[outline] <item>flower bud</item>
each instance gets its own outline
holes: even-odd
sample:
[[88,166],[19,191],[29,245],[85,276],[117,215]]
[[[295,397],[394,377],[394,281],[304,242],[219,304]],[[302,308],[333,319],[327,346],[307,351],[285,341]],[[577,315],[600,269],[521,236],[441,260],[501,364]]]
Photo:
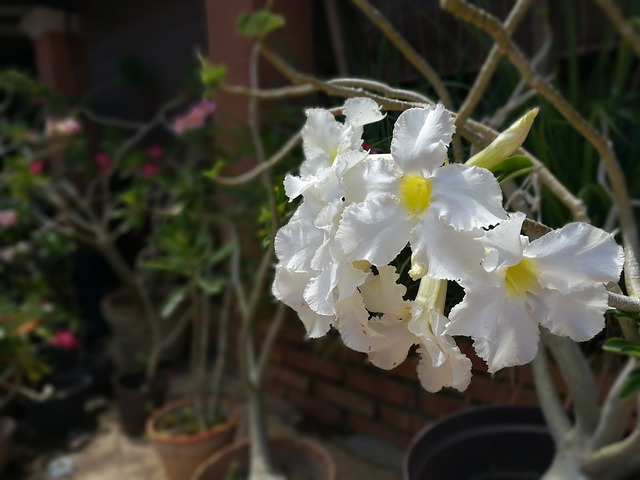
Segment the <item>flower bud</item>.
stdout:
[[534,120],[538,113],[539,109],[534,108],[521,117],[508,128],[496,137],[491,144],[468,160],[466,164],[482,167],[491,170],[511,155],[521,147],[529,132]]

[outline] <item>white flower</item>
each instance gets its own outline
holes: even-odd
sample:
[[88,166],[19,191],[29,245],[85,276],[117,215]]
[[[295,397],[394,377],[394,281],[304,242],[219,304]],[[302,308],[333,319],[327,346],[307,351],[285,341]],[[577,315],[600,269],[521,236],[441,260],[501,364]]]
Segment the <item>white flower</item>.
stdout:
[[365,200],[347,206],[336,235],[338,245],[348,259],[368,261],[375,265],[387,265],[410,242],[413,253],[411,274],[415,280],[428,271],[431,277],[443,279],[459,279],[475,266],[482,250],[472,239],[482,234],[480,228],[495,224],[505,217],[500,188],[493,175],[485,169],[457,164],[445,164],[447,148],[455,129],[451,113],[439,105],[434,108],[414,108],[401,113],[395,125],[391,147],[392,160],[384,156],[371,156],[358,166],[366,193]]
[[489,373],[503,368],[530,362],[536,356],[540,324],[555,334],[567,336],[577,341],[586,341],[604,328],[603,314],[607,309],[607,294],[603,282],[618,281],[623,262],[623,253],[610,234],[584,223],[571,223],[530,243],[520,232],[525,215],[518,212],[486,234],[482,240],[486,249],[482,274],[470,275],[461,282],[466,292],[463,301],[452,309],[446,333],[452,335],[466,335],[473,338],[476,351],[488,364]]
[[435,392],[447,386],[461,391],[467,388],[471,378],[471,361],[460,352],[452,337],[443,332],[448,319],[442,313],[446,291],[446,282],[424,277],[415,302],[403,300],[407,288],[397,283],[398,277],[394,267],[387,266],[378,268],[379,274],[370,278],[360,289],[362,296],[354,295],[337,306],[338,312],[336,325],[346,346],[355,350],[367,353],[372,364],[383,369],[393,369],[404,361],[411,347],[417,345],[421,358],[417,369],[418,377],[426,391]]
[[[314,186],[324,191],[328,190],[333,191],[334,195],[329,195],[328,200],[332,200],[341,196],[334,189],[339,180],[345,172],[355,164],[365,158],[367,154],[362,148],[362,140],[363,126],[385,118],[376,102],[367,98],[353,98],[345,101],[343,112],[345,116],[345,123],[338,122],[330,112],[324,109],[310,109],[306,111],[307,121],[301,132],[305,161],[301,164],[299,177],[291,175],[285,176],[285,191],[288,197],[292,200],[302,194],[309,188]],[[341,161],[337,160],[342,157]]]

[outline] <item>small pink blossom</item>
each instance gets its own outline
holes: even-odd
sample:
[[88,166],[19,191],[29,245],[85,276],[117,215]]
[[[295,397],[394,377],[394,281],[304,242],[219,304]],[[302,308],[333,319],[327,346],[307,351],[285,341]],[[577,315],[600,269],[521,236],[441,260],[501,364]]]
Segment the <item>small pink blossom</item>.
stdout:
[[79,342],[74,332],[70,330],[59,330],[50,341],[50,344],[66,350],[70,350],[74,349],[78,347]]
[[80,123],[73,117],[67,117],[65,118],[47,118],[45,124],[45,136],[48,138],[61,138],[71,136],[80,131],[81,127]]
[[106,153],[100,152],[95,154],[94,159],[99,168],[99,174],[103,175],[109,172],[112,164],[112,160]]
[[209,116],[215,112],[216,104],[208,100],[203,100],[192,106],[188,112],[183,115],[176,118],[173,123],[172,127],[175,133],[181,134],[187,131],[201,127]]
[[28,171],[30,175],[37,175],[41,174],[44,170],[45,166],[45,162],[42,160],[35,160],[30,163],[28,167]]
[[141,169],[141,175],[145,178],[150,178],[154,176],[159,172],[160,168],[155,162],[149,161],[144,164],[143,165]]
[[5,228],[9,228],[15,224],[17,220],[17,212],[14,210],[0,210],[0,227]]
[[148,148],[147,153],[148,156],[150,160],[154,161],[158,161],[164,158],[165,154],[165,152],[164,148],[159,145],[153,145]]
[[374,154],[379,154],[380,152],[379,150],[375,148],[372,144],[365,142],[362,143],[362,148],[369,151],[369,153]]

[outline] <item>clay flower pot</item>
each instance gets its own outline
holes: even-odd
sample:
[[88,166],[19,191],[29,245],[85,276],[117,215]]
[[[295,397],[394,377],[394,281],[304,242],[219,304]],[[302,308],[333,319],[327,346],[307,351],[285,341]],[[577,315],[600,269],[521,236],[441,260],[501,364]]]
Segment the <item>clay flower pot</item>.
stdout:
[[193,434],[183,434],[173,435],[159,431],[158,426],[159,420],[179,410],[192,407],[194,399],[183,399],[168,404],[149,418],[146,429],[149,438],[156,453],[162,462],[168,480],[184,480],[189,479],[196,468],[213,453],[232,442],[240,419],[240,409],[223,403],[223,409],[230,413],[225,421],[215,425],[207,430]]
[[[310,439],[296,435],[274,437],[269,440],[271,458],[277,473],[281,473],[294,480],[301,478],[307,480],[336,480],[336,468],[332,457],[322,445]],[[194,473],[190,480],[218,480],[228,478],[244,478],[247,472],[250,445],[248,439],[244,439],[221,449],[206,460]]]

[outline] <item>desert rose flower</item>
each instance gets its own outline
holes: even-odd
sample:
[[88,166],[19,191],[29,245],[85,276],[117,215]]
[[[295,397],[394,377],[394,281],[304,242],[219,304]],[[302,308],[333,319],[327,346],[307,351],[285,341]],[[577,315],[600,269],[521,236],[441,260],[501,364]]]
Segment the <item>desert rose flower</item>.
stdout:
[[569,337],[577,342],[589,340],[604,328],[604,313],[608,309],[607,294],[604,283],[618,281],[623,263],[623,251],[609,233],[585,223],[570,223],[531,242],[519,233],[525,217],[524,213],[516,213],[479,239],[486,251],[482,264],[484,269],[475,272],[460,282],[466,292],[463,301],[452,309],[446,332],[451,335],[464,335],[472,337],[477,354],[487,362],[489,372],[494,372],[506,367],[528,363],[534,358],[538,350],[539,326],[544,326],[553,334]]
[[48,139],[70,137],[81,130],[81,125],[74,117],[67,117],[65,118],[47,118],[45,124],[45,135]]
[[50,344],[58,347],[65,350],[71,350],[77,348],[79,342],[74,332],[70,330],[60,330],[50,339]]
[[179,135],[185,132],[202,127],[207,118],[215,112],[217,106],[213,102],[206,100],[202,100],[191,107],[189,111],[175,119],[172,126],[174,132]]

